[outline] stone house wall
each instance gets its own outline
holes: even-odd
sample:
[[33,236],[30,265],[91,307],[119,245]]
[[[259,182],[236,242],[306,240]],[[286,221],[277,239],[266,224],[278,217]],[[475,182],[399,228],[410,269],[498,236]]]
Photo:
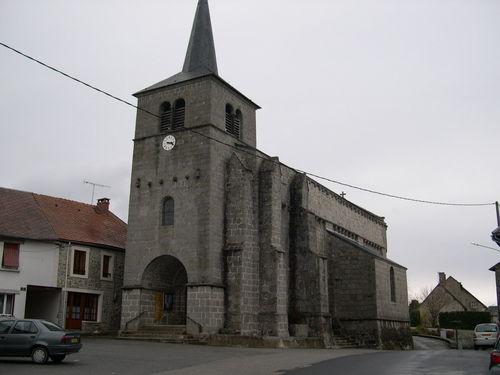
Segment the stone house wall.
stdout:
[[[86,293],[96,294],[100,295],[99,301],[100,319],[98,328],[102,331],[117,331],[120,327],[122,292],[125,255],[123,251],[106,249],[90,246],[61,244],[59,250],[59,262],[57,280],[57,286],[62,288],[63,292],[58,317],[58,322],[61,326],[65,327],[65,316],[68,291]],[[85,278],[72,276],[70,270],[72,266],[71,261],[71,252],[76,249],[88,250],[89,259],[88,268],[88,277]],[[101,262],[103,253],[112,254],[114,259],[112,280],[101,280],[101,274],[102,266]],[[96,325],[89,325],[93,330]]]

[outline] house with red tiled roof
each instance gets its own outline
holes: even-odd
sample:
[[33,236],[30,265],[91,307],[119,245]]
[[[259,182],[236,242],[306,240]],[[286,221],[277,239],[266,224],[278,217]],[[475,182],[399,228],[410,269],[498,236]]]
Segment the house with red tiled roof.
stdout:
[[103,198],[94,205],[12,189],[0,188],[0,315],[13,315],[19,318],[40,318],[50,320],[68,329],[110,331],[119,329],[121,309],[121,291],[123,284],[123,270],[127,225],[109,210],[109,199]]

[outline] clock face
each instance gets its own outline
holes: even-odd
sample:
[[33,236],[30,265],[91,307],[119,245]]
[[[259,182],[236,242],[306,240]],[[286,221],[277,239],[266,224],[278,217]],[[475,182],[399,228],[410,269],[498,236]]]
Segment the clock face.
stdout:
[[165,138],[162,145],[164,149],[168,151],[173,149],[176,143],[176,140],[174,136],[173,135],[169,135],[165,137]]

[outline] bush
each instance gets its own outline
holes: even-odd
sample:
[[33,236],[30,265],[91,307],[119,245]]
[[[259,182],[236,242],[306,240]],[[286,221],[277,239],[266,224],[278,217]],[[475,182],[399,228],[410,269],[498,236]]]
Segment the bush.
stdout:
[[488,312],[473,312],[466,311],[462,312],[455,312],[439,313],[439,324],[441,328],[454,329],[469,330],[473,330],[477,324],[486,323],[491,322],[491,314]]

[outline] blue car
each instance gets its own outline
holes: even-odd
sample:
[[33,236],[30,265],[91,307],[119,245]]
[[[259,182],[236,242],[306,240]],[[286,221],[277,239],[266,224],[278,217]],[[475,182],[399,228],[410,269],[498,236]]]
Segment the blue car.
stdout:
[[82,347],[80,334],[76,333],[69,333],[53,323],[44,320],[28,319],[2,318],[0,321],[0,356],[19,357],[31,357],[35,363],[44,364],[50,359],[54,362],[59,363],[65,359],[66,355],[78,352]]

